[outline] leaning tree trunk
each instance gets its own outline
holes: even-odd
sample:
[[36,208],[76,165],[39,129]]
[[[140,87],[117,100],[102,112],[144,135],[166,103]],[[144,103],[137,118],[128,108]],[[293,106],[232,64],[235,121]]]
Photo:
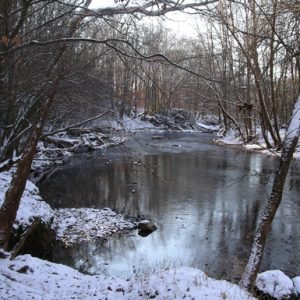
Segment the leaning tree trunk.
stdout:
[[260,220],[254,239],[250,256],[241,280],[239,285],[249,290],[249,291],[253,289],[263,255],[266,240],[272,224],[273,219],[280,204],[282,197],[283,189],[290,164],[299,138],[300,128],[300,94],[295,105],[289,127],[288,127],[283,145],[282,154],[281,153],[280,163],[273,185],[272,192],[266,206],[263,214]]
[[57,87],[59,81],[56,79],[53,83],[51,89],[48,93],[47,100],[41,111],[41,114],[35,129],[29,137],[21,157],[18,163],[9,188],[5,194],[4,202],[0,209],[0,248],[2,248],[7,251],[11,232],[13,224],[14,223],[21,199],[31,167],[32,161],[34,157],[36,151],[36,147],[42,132],[43,126],[49,112]]
[[[60,69],[60,64],[62,64],[62,58],[68,47],[66,44],[58,48],[58,52],[49,71],[49,78],[52,83],[48,90],[45,103],[41,109],[36,127],[29,137],[21,156],[9,187],[5,194],[4,202],[0,209],[0,248],[7,250],[12,227],[15,220],[22,196],[30,170],[32,161],[35,153],[37,144],[41,135],[43,127],[49,112],[60,81],[59,76],[63,69]],[[86,0],[83,6],[83,13],[77,15],[71,20],[67,34],[67,37],[72,37],[79,27],[81,22],[85,17],[85,8],[88,8],[92,0]]]

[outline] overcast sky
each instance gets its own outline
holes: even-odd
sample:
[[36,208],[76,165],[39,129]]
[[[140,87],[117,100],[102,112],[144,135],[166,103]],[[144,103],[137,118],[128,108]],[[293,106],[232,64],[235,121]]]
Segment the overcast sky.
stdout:
[[[195,18],[190,15],[189,15],[179,12],[168,13],[167,15],[164,22],[164,25],[171,30],[181,36],[191,37],[196,35],[196,32],[194,28],[195,26]],[[114,0],[93,0],[91,5],[89,7],[93,9],[101,7],[109,7],[116,6]],[[145,18],[146,23],[147,21],[151,22],[149,18]],[[152,17],[151,20],[153,19]]]
[[115,4],[114,0],[93,0],[91,6],[90,4],[90,8],[104,7],[111,6],[115,6]]

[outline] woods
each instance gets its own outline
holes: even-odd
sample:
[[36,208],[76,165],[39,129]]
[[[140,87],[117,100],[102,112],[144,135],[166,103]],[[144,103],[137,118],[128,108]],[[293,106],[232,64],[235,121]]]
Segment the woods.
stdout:
[[[287,148],[287,141],[282,140],[282,130],[287,128],[292,114],[297,119],[299,114],[293,113],[295,101],[300,93],[300,4],[293,0],[264,0],[238,1],[218,0],[174,1],[170,0],[116,1],[113,5],[91,8],[92,0],[49,1],[41,0],[3,0],[0,4],[0,171],[14,170],[10,187],[6,192],[4,202],[0,210],[0,247],[7,251],[12,229],[39,140],[73,124],[83,124],[111,111],[122,126],[125,115],[136,119],[141,112],[147,115],[168,115],[174,109],[188,110],[196,116],[214,116],[220,125],[220,136],[233,129],[244,144],[257,141],[261,134],[266,148],[278,150],[283,149],[282,163],[287,152],[289,160],[280,179],[281,193],[290,162],[298,140],[298,130],[292,146]],[[180,36],[164,27],[169,14],[176,12],[186,13],[198,26],[193,35]],[[258,267],[251,278],[243,279],[242,286],[250,288],[257,273]],[[272,197],[279,197],[275,180]]]
[[[83,9],[81,1],[66,3],[39,1],[18,1],[13,4],[3,1],[1,11],[1,92],[1,163],[3,168],[22,152],[22,144],[32,129],[43,101],[57,78],[60,84],[55,89],[55,104],[52,108],[53,124],[62,124],[65,114],[68,120],[75,118],[80,119],[80,111],[88,100],[89,117],[102,106],[118,108],[121,117],[126,111],[128,115],[139,107],[150,113],[166,111],[174,107],[191,110],[197,115],[201,113],[217,114],[226,131],[230,127],[236,128],[245,142],[251,141],[255,136],[255,127],[261,127],[267,147],[281,146],[280,128],[286,124],[292,111],[294,100],[299,92],[299,6],[292,1],[275,1],[234,3],[230,1],[202,1],[178,7],[171,2],[156,6],[149,0],[143,6],[130,4],[95,10]],[[200,10],[196,12],[201,27],[194,37],[181,38],[157,25],[150,25],[138,19],[144,16],[160,15],[189,7],[188,13],[195,13],[192,8]],[[80,19],[76,12],[82,8]]]

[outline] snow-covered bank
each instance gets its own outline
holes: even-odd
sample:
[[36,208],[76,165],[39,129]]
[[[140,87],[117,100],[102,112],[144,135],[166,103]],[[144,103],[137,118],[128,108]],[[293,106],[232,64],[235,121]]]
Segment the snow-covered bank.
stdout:
[[55,216],[52,227],[55,230],[58,240],[62,241],[65,246],[68,246],[75,243],[86,242],[99,238],[106,237],[115,233],[136,228],[136,224],[129,221],[125,220],[123,216],[114,212],[108,208],[99,209],[87,208],[68,208],[62,209],[55,210]]
[[[134,277],[127,280],[115,278],[108,278],[101,275],[84,275],[69,267],[53,263],[26,255],[20,255],[13,260],[9,260],[10,254],[0,251],[0,299],[12,299],[16,300],[37,299],[149,299],[153,298],[160,299],[242,299],[256,299],[235,285],[225,281],[218,281],[207,277],[202,271],[190,268],[181,268],[169,270],[164,270],[156,274]],[[45,222],[49,222],[54,217],[53,226],[57,232],[58,238],[64,241],[66,245],[80,240],[84,237],[86,242],[92,238],[102,237],[124,229],[133,228],[134,224],[126,221],[123,217],[108,209],[65,209],[53,210],[45,203],[40,198],[37,187],[28,181],[22,200],[15,226],[29,226],[33,216],[41,216]],[[11,177],[8,173],[0,173],[1,201],[4,197],[4,192],[8,188]]]
[[[22,197],[14,226],[15,230],[19,229],[23,231],[30,226],[36,217],[40,217],[42,222],[52,227],[56,234],[56,239],[62,242],[66,246],[80,242],[86,242],[94,239],[106,237],[119,232],[136,228],[138,224],[125,220],[124,216],[120,215],[108,208],[99,209],[87,208],[75,208],[53,209],[45,202],[41,199],[37,186],[28,180]],[[5,193],[9,186],[11,179],[11,173],[4,172],[0,174],[0,206],[3,202]]]
[[169,131],[190,132],[201,131],[210,132],[219,130],[219,125],[217,125],[215,118],[211,116],[202,117],[201,119],[197,120],[194,114],[190,111],[182,109],[174,108],[169,111],[169,112],[153,114],[147,114],[143,111],[140,111],[137,117],[129,117],[126,115],[124,115],[122,120],[99,120],[97,125],[106,128],[112,128],[115,130],[122,130],[128,132],[139,131],[160,130]]
[[65,129],[55,131],[50,134],[46,132],[38,144],[36,154],[32,164],[32,170],[31,179],[37,182],[40,178],[41,173],[45,172],[53,167],[64,164],[74,155],[85,155],[94,150],[100,150],[121,144],[127,140],[127,134],[131,132],[144,131],[160,131],[164,132],[168,131],[191,132],[209,132],[218,131],[219,126],[214,124],[211,119],[206,119],[196,120],[193,114],[184,110],[178,109],[173,112],[174,115],[168,117],[157,114],[152,116],[141,113],[135,118],[124,115],[122,120],[111,119],[103,120],[96,120],[87,127],[68,127]]
[[289,299],[294,296],[295,297],[300,291],[298,288],[297,284],[300,277],[296,277],[292,280],[280,270],[271,270],[258,274],[256,284],[257,289],[264,293],[269,295],[274,298],[279,300],[282,299]]
[[[248,151],[258,152],[266,155],[273,156],[278,156],[278,158],[281,154],[281,150],[279,151],[274,148],[268,149],[267,148],[265,143],[258,129],[258,137],[256,141],[245,145],[242,140],[239,136],[239,134],[233,130],[229,130],[226,135],[217,138],[213,141],[217,144],[226,145],[237,145]],[[298,144],[296,148],[296,150],[293,156],[294,159],[300,159],[300,145]],[[285,130],[283,129],[281,130],[280,131],[280,135],[283,141],[285,134]]]
[[[189,284],[191,275],[190,269],[185,268],[181,275],[179,279],[177,279],[181,282],[175,282],[175,284],[180,285],[180,291],[178,292],[175,287],[170,288],[170,286],[165,284],[165,282],[161,283],[161,281],[171,281],[171,277],[175,278],[174,277],[174,273],[181,272],[182,268],[176,270],[172,270],[173,273],[170,275],[160,275],[165,273],[165,271],[161,271],[157,274],[144,274],[140,275],[139,279],[135,278],[131,278],[128,282],[131,282],[132,287],[127,285],[127,281],[121,280],[118,280],[110,278],[105,278],[101,276],[97,277],[104,280],[101,281],[109,280],[109,282],[113,282],[106,288],[109,290],[108,294],[104,294],[101,296],[96,290],[96,295],[100,299],[109,298],[114,299],[118,297],[122,299],[134,299],[138,298],[145,299],[155,297],[158,299],[164,299],[161,295],[165,295],[167,289],[170,289],[170,294],[166,293],[165,299],[173,299],[176,297],[180,299],[185,298],[183,297],[189,298],[193,297],[197,299],[205,299],[204,295],[197,290],[194,293],[194,288],[197,289],[197,288],[201,289],[207,285],[206,282],[201,282],[201,287],[197,283],[191,287],[191,285]],[[62,286],[67,289],[65,292],[61,291],[56,298],[68,299],[69,294],[76,299],[81,298],[86,298],[93,297],[93,295],[90,295],[89,292],[85,291],[83,286],[83,290],[79,290],[77,295],[75,297],[72,291],[70,292],[62,283],[64,277],[60,277],[57,283],[54,281],[53,285],[45,287],[50,289],[57,285]],[[95,290],[99,287],[106,291],[105,286],[99,285],[99,283],[92,280],[86,279],[88,277],[81,277],[80,273],[80,279],[74,283],[74,282],[71,283],[72,285],[81,286],[89,285],[91,290]],[[79,224],[77,218],[78,214],[80,219],[84,213],[80,213],[79,214],[80,210],[75,210],[70,216],[69,218],[71,222],[66,222],[64,228],[68,227],[72,234],[73,229],[73,225]],[[231,299],[243,299],[243,297],[238,294],[234,297],[229,297],[227,290],[225,292],[216,288],[216,292],[224,298]],[[31,268],[31,265],[28,263],[28,267],[26,267],[27,264],[22,266],[18,269],[15,269],[15,273],[18,270],[21,272],[31,272],[32,269],[36,272],[34,268]],[[54,276],[58,274],[56,269],[50,273],[44,272],[49,275],[50,279],[45,278],[45,281],[52,281]],[[140,282],[144,282],[145,281],[147,282],[142,287],[142,291],[138,290]],[[85,218],[78,220],[83,221],[80,226],[85,227]],[[219,281],[214,281],[214,288],[216,285],[220,285]],[[120,284],[114,286],[115,282],[121,282],[125,284],[119,285]],[[215,299],[204,290],[204,293],[208,294],[211,298],[207,297],[207,299]],[[135,160],[134,164],[136,163],[138,167],[140,163],[138,160]],[[186,296],[185,292],[189,292],[192,291],[193,293]],[[93,224],[93,220],[91,217],[89,226]],[[124,254],[124,248],[120,247],[118,247]],[[91,288],[92,284],[97,284],[97,288],[92,287]],[[86,255],[81,255],[82,259],[86,259]],[[36,288],[40,291],[43,289],[39,286]],[[98,225],[95,229],[96,234],[98,231]],[[188,284],[185,284],[185,280],[189,280]],[[8,276],[12,276],[14,274],[8,273]],[[62,271],[68,274],[64,268]],[[200,279],[194,279],[198,282],[200,282]],[[66,221],[63,217],[61,221]],[[43,298],[43,296],[35,296],[37,297]],[[6,281],[7,285],[11,282]],[[88,235],[87,239],[89,240],[90,236]],[[104,222],[108,221],[103,218]],[[114,293],[110,293],[112,289]],[[194,270],[199,273],[199,270]],[[212,288],[209,288],[211,293]],[[96,217],[96,211],[91,213],[95,213]],[[94,228],[89,227],[90,230]],[[34,277],[30,279],[35,280]],[[188,227],[187,230],[191,230]],[[0,264],[0,270],[2,267]],[[133,296],[131,296],[131,291],[132,293]],[[83,232],[85,235],[85,230]],[[67,281],[69,280],[67,276]],[[127,289],[125,293],[125,288]],[[124,294],[122,293],[124,289]],[[201,295],[198,297],[199,293]],[[89,214],[86,215],[89,217]],[[146,280],[143,279],[146,277]],[[97,215],[96,221],[98,217]],[[109,218],[112,216],[108,216]],[[2,293],[1,289],[0,293]],[[85,197],[82,198],[85,199]],[[24,262],[27,263],[27,261]],[[14,264],[14,262],[11,263]]]
[[61,165],[74,155],[83,154],[96,150],[100,150],[121,144],[126,140],[125,134],[116,135],[111,135],[98,132],[96,131],[100,129],[97,127],[88,129],[76,128],[72,130],[57,133],[52,136],[48,136],[38,143],[36,154],[32,164],[32,170],[33,170],[31,178],[38,178],[34,181],[38,181],[40,174],[56,166]]
[[[53,263],[26,255],[21,255],[10,261],[10,253],[0,252],[0,299],[21,299],[110,299],[175,299],[255,299],[248,293],[242,290],[238,286],[225,281],[219,281],[209,278],[200,270],[185,267],[169,270],[163,270],[155,274],[147,274],[126,280],[115,278],[108,278],[101,275],[84,275],[69,267]],[[107,235],[133,226],[133,223],[126,222],[123,217],[108,209],[97,210],[91,209],[67,209],[53,210],[45,203],[40,198],[37,187],[28,181],[22,200],[15,226],[28,226],[31,222],[33,216],[42,216],[43,222],[49,222],[54,218],[54,227],[57,231],[59,238],[70,243],[76,241],[79,235],[83,235],[88,240],[95,237]],[[1,173],[0,179],[1,193],[1,201],[2,199],[11,179],[11,175],[7,173]]]
[[[35,217],[40,217],[42,222],[46,224],[50,224],[54,216],[54,213],[50,206],[40,198],[38,187],[28,180],[25,189],[22,196],[19,209],[17,213],[16,220],[14,224],[14,229],[20,227],[24,229],[28,227],[32,222]],[[0,175],[0,207],[4,200],[4,195],[10,184],[11,180],[11,174],[7,172],[2,172]]]
[[[208,299],[212,300],[223,299],[250,300],[255,298],[235,285],[225,281],[220,281],[209,278],[201,271],[196,269],[183,267],[176,269],[165,270],[158,273],[142,277],[125,280],[114,278],[109,278],[99,275],[85,275],[67,266],[52,263],[32,257],[29,255],[21,255],[11,262],[8,257],[0,259],[0,299],[7,299],[21,300],[34,299],[107,299],[150,299],[154,298],[159,299]],[[2,251],[1,256],[7,256]]]

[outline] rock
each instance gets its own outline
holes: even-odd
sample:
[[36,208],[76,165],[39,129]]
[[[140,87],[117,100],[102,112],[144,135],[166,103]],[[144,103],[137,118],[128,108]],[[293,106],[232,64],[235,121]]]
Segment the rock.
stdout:
[[296,276],[298,277],[294,277],[292,280],[295,288],[299,296],[300,294],[300,276]]
[[256,286],[259,291],[272,297],[279,300],[282,299],[292,299],[295,297],[296,291],[294,287],[293,281],[280,270],[271,270],[258,274],[256,281]]
[[139,234],[143,236],[145,236],[151,233],[157,229],[156,225],[150,221],[148,220],[144,220],[140,222],[139,221],[138,226]]
[[174,108],[169,111],[165,111],[150,116],[145,114],[140,117],[142,121],[147,121],[151,123],[155,126],[163,126],[166,128],[173,130],[177,130],[181,131],[184,130],[188,130],[198,128],[198,127],[196,123],[196,119],[193,113],[187,110],[175,108]]

